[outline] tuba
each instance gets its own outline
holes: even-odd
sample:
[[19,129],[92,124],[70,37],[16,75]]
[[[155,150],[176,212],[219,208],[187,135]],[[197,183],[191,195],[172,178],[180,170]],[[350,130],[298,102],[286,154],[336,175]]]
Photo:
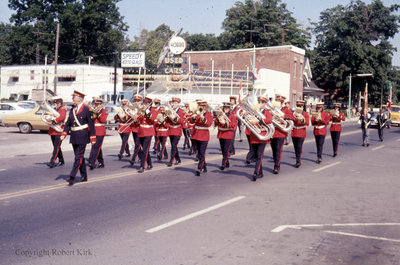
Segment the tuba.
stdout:
[[296,107],[294,112],[293,114],[295,119],[301,122],[302,121],[306,118],[303,115],[303,108],[299,107]]
[[[262,125],[258,124],[254,125],[253,123],[254,119],[261,120],[262,120],[266,117],[259,111],[257,111],[252,108],[250,103],[248,99],[245,99],[237,105],[238,110],[237,110],[236,114],[239,120],[241,120],[250,131],[256,135],[258,139],[265,141],[270,139],[273,135],[275,130],[274,126],[272,124]],[[264,135],[261,134],[262,131],[266,131],[266,134]]]
[[286,120],[282,117],[284,117],[284,113],[279,109],[273,106],[272,106],[270,102],[269,101],[266,105],[266,109],[270,110],[272,114],[273,118],[273,125],[278,128],[282,131],[286,133],[288,133],[292,130],[294,126],[294,122],[291,120]]
[[[51,122],[60,116],[60,114],[46,101],[44,101],[40,106],[39,110],[44,110],[41,117],[42,121],[47,124],[50,122]],[[61,126],[62,126],[62,123],[58,123],[60,124],[54,124],[49,126],[58,132],[62,132],[63,130]]]
[[225,123],[229,123],[232,121],[229,118],[221,108],[221,106],[220,106],[215,109],[216,118],[220,121],[219,122]]

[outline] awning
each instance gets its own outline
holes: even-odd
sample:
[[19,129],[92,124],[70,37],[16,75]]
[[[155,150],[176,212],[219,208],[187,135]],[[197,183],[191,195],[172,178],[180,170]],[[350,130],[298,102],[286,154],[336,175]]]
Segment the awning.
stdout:
[[60,77],[76,77],[77,70],[75,69],[58,69],[57,72],[57,76]]
[[19,77],[19,70],[12,70],[10,73],[10,77]]

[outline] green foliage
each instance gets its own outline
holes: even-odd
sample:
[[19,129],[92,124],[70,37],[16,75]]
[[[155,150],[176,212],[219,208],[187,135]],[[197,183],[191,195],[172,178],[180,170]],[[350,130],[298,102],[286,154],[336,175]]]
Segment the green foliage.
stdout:
[[319,22],[315,24],[316,42],[315,52],[311,53],[310,60],[316,82],[319,86],[332,94],[336,90],[338,97],[344,97],[348,95],[349,75],[354,75],[358,73],[372,73],[374,78],[352,78],[352,91],[354,95],[363,90],[367,79],[369,84],[369,102],[376,106],[380,103],[381,92],[381,88],[388,79],[388,73],[391,68],[391,58],[395,48],[389,43],[388,39],[394,36],[398,31],[400,19],[394,12],[400,7],[399,5],[393,5],[390,7],[385,7],[380,0],[375,0],[371,4],[367,5],[361,1],[353,1],[347,6],[339,5],[333,8],[325,10],[321,13]]
[[251,0],[246,0],[243,2],[236,2],[234,6],[226,11],[226,17],[222,25],[224,31],[220,37],[220,42],[224,49],[243,48],[252,47],[255,45],[259,47],[266,46],[271,46],[291,44],[301,48],[307,48],[310,43],[310,35],[304,30],[300,29],[300,25],[296,23],[296,21],[286,7],[286,4],[282,4],[280,0],[263,0],[259,1]]
[[220,50],[221,48],[219,40],[214,34],[195,34],[191,35],[187,33],[182,36],[186,39],[187,43],[187,50],[199,51],[212,50]]
[[114,60],[113,51],[122,50],[126,45],[125,34],[127,27],[117,8],[116,3],[120,0],[50,0],[46,1],[26,0],[9,0],[9,8],[16,11],[9,19],[14,25],[0,25],[1,30],[11,27],[8,43],[0,37],[1,45],[6,44],[6,48],[10,52],[7,57],[0,53],[0,64],[32,64],[36,62],[36,46],[39,45],[39,60],[42,64],[46,53],[50,63],[54,58],[56,30],[57,20],[60,25],[59,50],[59,63],[80,63],[87,62],[87,56],[93,56],[96,64],[112,65]]

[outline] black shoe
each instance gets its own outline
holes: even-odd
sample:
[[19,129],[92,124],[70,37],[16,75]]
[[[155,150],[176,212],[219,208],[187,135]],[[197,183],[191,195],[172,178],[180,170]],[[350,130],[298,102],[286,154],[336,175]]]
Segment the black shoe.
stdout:
[[200,170],[196,170],[195,174],[196,176],[200,176],[201,173]]
[[252,162],[250,160],[246,160],[246,164],[250,164]]
[[164,155],[164,160],[168,160],[168,155],[166,155],[165,157]]
[[322,158],[318,158],[316,162],[319,164],[322,162]]
[[252,179],[251,179],[254,183],[257,179],[257,175],[255,172],[252,176]]
[[367,146],[368,148],[369,144],[368,142],[366,146]]
[[87,177],[83,178],[82,177],[81,182],[87,182],[88,181]]
[[153,154],[156,154],[156,150],[153,150]]
[[141,166],[137,172],[139,173],[143,173],[144,172],[144,168],[142,167]]
[[207,168],[205,166],[202,170],[202,172],[207,173]]
[[241,140],[240,138],[239,142],[243,142],[242,138]]
[[154,167],[152,165],[148,165],[146,169],[146,170],[150,170]]
[[301,166],[301,162],[299,161],[297,161],[295,165],[296,168],[299,168]]
[[333,157],[336,157],[337,155],[337,153],[335,153],[334,152]]
[[66,183],[67,181],[71,187],[74,183],[74,179],[76,178],[70,176],[70,177],[66,179]]
[[160,162],[162,158],[160,154],[157,154],[157,157]]
[[384,140],[382,139],[378,140],[381,142]]
[[365,145],[363,142],[362,146],[364,147]]
[[220,166],[220,170],[224,170],[226,168],[224,166]]
[[57,166],[63,166],[65,164],[64,161],[60,161],[62,162],[59,162]]
[[200,159],[196,157],[194,160],[196,162],[200,161],[198,160]]
[[99,163],[97,166],[97,168],[104,168],[105,167],[104,163]]
[[259,174],[258,176],[257,174],[257,178],[263,178],[263,174]]
[[190,150],[189,151],[188,155],[191,156],[193,152]]
[[52,163],[48,163],[47,166],[50,168],[54,168],[55,166],[56,165]]
[[280,169],[279,167],[275,167],[273,171],[273,174],[278,174]]
[[135,160],[132,160],[132,159],[128,162],[133,166],[135,164]]
[[172,161],[168,162],[167,166],[170,167],[172,167],[172,162],[170,162]]
[[122,154],[118,154],[119,161],[120,160],[122,159]]
[[176,160],[174,165],[178,165],[182,162],[180,160]]
[[90,162],[89,165],[90,170],[93,170],[94,168],[94,167]]

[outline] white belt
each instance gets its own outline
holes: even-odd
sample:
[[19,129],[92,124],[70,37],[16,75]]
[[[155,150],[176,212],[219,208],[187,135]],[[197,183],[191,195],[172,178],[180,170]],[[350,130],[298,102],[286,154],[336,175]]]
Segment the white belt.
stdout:
[[140,127],[147,128],[153,128],[153,125],[150,125],[140,124]]
[[71,127],[71,131],[78,131],[88,128],[88,124],[86,124],[79,126]]
[[322,128],[326,127],[326,125],[322,125],[320,126],[314,126],[315,129],[324,129]]
[[167,131],[169,130],[165,128],[163,129],[158,129],[158,131]]
[[93,124],[96,126],[105,126],[105,124],[97,123]]
[[224,131],[233,131],[233,128],[228,128],[218,127],[219,130]]
[[195,129],[204,130],[209,130],[209,127],[195,126]]
[[170,125],[170,128],[177,128],[181,127],[181,124],[177,124],[179,125]]
[[330,124],[335,125],[340,125],[342,123],[340,122],[333,122]]
[[307,127],[305,126],[295,126],[292,128],[297,129],[303,129]]

